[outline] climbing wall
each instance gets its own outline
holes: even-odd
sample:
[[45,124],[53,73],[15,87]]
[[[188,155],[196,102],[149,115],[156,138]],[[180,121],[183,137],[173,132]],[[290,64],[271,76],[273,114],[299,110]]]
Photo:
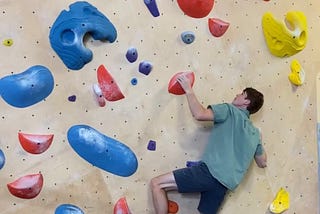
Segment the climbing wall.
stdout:
[[[317,137],[317,112],[316,85],[319,65],[320,3],[315,0],[283,1],[269,0],[215,1],[213,9],[205,18],[194,18],[184,15],[176,1],[157,1],[160,16],[154,17],[142,1],[119,0],[115,1],[88,1],[107,17],[117,30],[117,39],[113,42],[94,40],[90,35],[84,38],[85,46],[93,52],[93,59],[78,70],[68,69],[50,45],[49,37],[50,29],[62,10],[66,10],[73,1],[67,0],[43,1],[39,0],[19,1],[1,0],[0,5],[0,41],[12,40],[12,46],[0,45],[0,78],[22,73],[35,65],[42,65],[50,70],[54,78],[53,90],[45,99],[26,107],[15,107],[0,98],[0,147],[5,157],[5,162],[0,172],[0,213],[8,214],[19,213],[53,213],[60,204],[73,204],[85,212],[95,214],[112,213],[117,201],[124,196],[132,213],[154,213],[148,181],[153,177],[186,166],[186,161],[198,161],[213,124],[195,121],[190,114],[185,97],[168,93],[168,83],[173,75],[182,71],[193,71],[195,75],[194,90],[203,105],[232,101],[233,97],[246,87],[251,86],[263,92],[265,96],[265,104],[261,111],[250,118],[262,130],[263,143],[268,155],[268,168],[260,169],[253,163],[247,175],[235,192],[228,193],[219,213],[269,213],[268,208],[280,188],[285,188],[290,194],[290,209],[285,213],[318,213],[319,207]],[[68,131],[73,125],[87,125],[129,147],[137,158],[138,168],[132,175],[124,177],[103,170],[86,161],[77,154],[69,144]],[[307,18],[308,34],[306,47],[295,55],[287,57],[277,57],[271,54],[265,42],[261,22],[264,13],[270,12],[281,21],[287,12],[296,10],[303,12]],[[97,81],[97,68],[103,63],[126,98],[111,102],[107,101],[104,107],[99,106],[92,88]],[[21,199],[8,192],[7,184],[27,175],[39,173],[43,176],[43,186],[39,194],[34,199]],[[23,149],[19,142],[18,133],[54,135],[51,146],[42,154],[30,154]],[[179,214],[195,213],[199,198],[197,194],[182,195],[172,192],[168,197],[179,204]],[[305,82],[300,86],[294,85],[288,80],[292,59],[297,59],[306,73]],[[222,37],[214,37],[208,29],[208,18],[218,18],[231,24]],[[130,63],[125,56],[129,47],[135,47],[139,53],[137,61]],[[181,39],[181,32],[192,31],[196,37],[192,44],[185,44]],[[139,63],[149,61],[153,68],[147,76],[139,71]],[[150,141],[156,142],[155,151],[147,149]],[[71,96],[77,99],[68,101]]]

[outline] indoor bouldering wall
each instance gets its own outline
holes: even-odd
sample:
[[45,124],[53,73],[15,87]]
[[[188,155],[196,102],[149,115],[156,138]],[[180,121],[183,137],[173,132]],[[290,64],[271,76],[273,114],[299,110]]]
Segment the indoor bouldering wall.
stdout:
[[[93,214],[111,213],[125,201],[132,213],[154,213],[149,186],[150,179],[160,174],[186,166],[187,161],[198,161],[213,124],[195,121],[191,116],[185,97],[168,92],[169,82],[177,72],[194,71],[194,90],[203,105],[232,101],[234,96],[248,86],[256,88],[265,94],[265,103],[261,111],[251,117],[256,126],[261,129],[264,146],[268,155],[268,167],[262,170],[253,163],[241,185],[233,192],[228,193],[219,213],[269,213],[269,207],[281,187],[290,195],[290,206],[286,213],[319,213],[317,131],[317,107],[316,86],[319,63],[320,4],[317,0],[281,1],[269,0],[215,1],[212,10],[202,18],[194,18],[184,13],[175,0],[169,1],[156,0],[157,8],[147,5],[142,1],[119,0],[115,1],[87,1],[94,9],[75,10],[75,14],[66,18],[58,18],[62,10],[70,11],[69,5],[77,2],[68,0],[42,1],[38,0],[20,1],[1,0],[0,5],[0,40],[0,79],[0,119],[1,123],[0,136],[0,213],[8,214],[19,213],[59,213],[65,207]],[[301,11],[306,18],[306,36],[299,42],[300,46],[285,56],[274,56],[267,45],[262,25],[262,18],[268,11],[281,23],[289,11]],[[199,198],[197,194],[182,195],[172,192],[168,198],[177,203],[181,214],[195,213]],[[221,28],[217,33],[209,24],[208,18],[220,19]],[[287,27],[294,35],[304,28],[296,22],[291,22]],[[304,78],[292,82],[289,76],[295,69],[305,74]],[[92,60],[89,52],[82,49],[82,33],[84,45],[92,52]],[[298,65],[292,67],[292,60],[298,60]],[[57,41],[63,42],[66,46],[58,47]],[[107,160],[97,154],[103,154],[111,158]],[[63,24],[54,26],[58,19]],[[276,43],[275,47],[281,48],[282,43]]]

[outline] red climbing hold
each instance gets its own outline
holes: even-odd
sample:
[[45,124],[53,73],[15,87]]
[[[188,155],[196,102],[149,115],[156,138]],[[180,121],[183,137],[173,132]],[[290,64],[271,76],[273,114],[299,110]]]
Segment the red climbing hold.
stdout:
[[202,18],[208,15],[211,11],[214,5],[214,0],[177,0],[179,6],[182,11],[187,15],[194,18]]
[[40,192],[42,188],[43,184],[43,178],[42,174],[38,173],[39,174],[33,174],[24,176],[18,179],[13,182],[7,184],[8,189],[12,195],[13,195],[20,198],[27,199],[31,199],[37,196]]
[[209,29],[212,35],[216,37],[221,37],[227,30],[230,24],[229,23],[217,18],[209,18],[208,21]]
[[50,146],[53,140],[54,135],[52,134],[45,135],[35,134],[28,134],[19,132],[18,135],[18,136],[20,143],[24,150],[32,154],[39,154],[45,152]]
[[114,212],[112,213],[117,214],[133,214],[130,211],[126,201],[126,199],[127,198],[123,197],[119,199],[116,203],[114,207]]
[[174,201],[168,200],[168,213],[172,214],[176,214],[178,212],[179,208],[178,204]]
[[168,92],[177,95],[181,95],[185,93],[185,92],[178,81],[177,82],[177,77],[182,74],[185,73],[186,73],[187,77],[190,81],[191,82],[191,86],[193,86],[195,77],[194,74],[194,72],[179,72],[174,75],[169,82],[168,87]]
[[97,72],[98,82],[104,96],[106,100],[111,101],[116,101],[121,99],[125,97],[124,96],[119,88],[117,84],[113,78],[109,73],[104,66],[105,65],[100,65],[98,68]]

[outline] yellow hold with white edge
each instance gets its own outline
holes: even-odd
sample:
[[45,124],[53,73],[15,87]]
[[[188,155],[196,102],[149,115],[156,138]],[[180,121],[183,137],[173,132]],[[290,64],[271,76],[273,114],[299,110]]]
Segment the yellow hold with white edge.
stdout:
[[277,214],[281,213],[288,209],[289,209],[290,203],[290,199],[289,194],[284,188],[280,188],[280,189],[277,194],[275,198],[271,204],[270,203],[269,209],[272,213]]
[[281,57],[291,56],[297,53],[305,48],[307,41],[308,34],[307,31],[307,21],[305,16],[303,12],[297,11],[292,11],[287,13],[285,17],[284,22],[279,21],[274,18],[272,13],[268,12],[263,15],[262,22],[262,26],[265,39],[268,47],[271,53],[276,56]]
[[298,61],[299,60],[294,59],[291,63],[291,72],[288,77],[292,84],[299,86],[303,84],[305,79],[305,72],[304,70]]

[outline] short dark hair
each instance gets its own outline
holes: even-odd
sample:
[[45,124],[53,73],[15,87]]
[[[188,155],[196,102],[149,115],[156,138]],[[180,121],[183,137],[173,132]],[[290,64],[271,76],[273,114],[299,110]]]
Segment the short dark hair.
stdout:
[[249,87],[244,89],[244,93],[245,91],[247,95],[247,97],[246,99],[250,100],[250,104],[248,105],[247,109],[251,115],[257,112],[262,106],[264,102],[264,97],[262,93],[253,88]]

